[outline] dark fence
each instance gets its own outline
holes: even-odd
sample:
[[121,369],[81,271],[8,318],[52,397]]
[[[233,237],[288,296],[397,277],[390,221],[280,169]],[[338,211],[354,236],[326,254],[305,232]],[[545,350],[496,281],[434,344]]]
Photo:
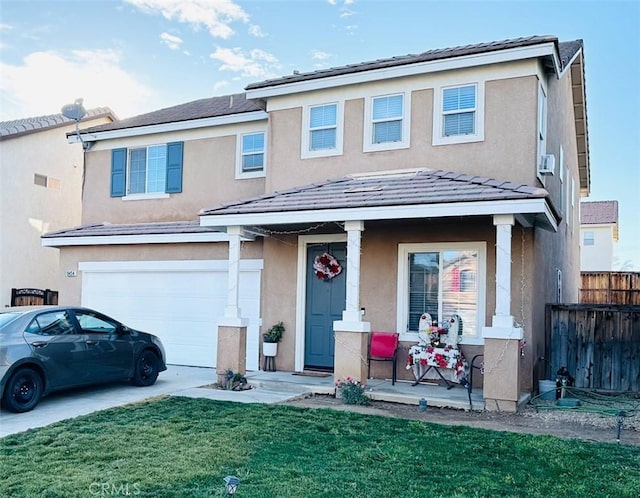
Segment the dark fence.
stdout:
[[575,386],[579,387],[615,391],[625,391],[640,392],[640,306],[628,305],[548,304],[546,308],[546,351],[545,356],[548,360],[546,370],[546,379],[555,379],[557,370],[562,367],[566,367],[568,371],[575,379]]
[[623,304],[640,305],[640,272],[582,272],[581,276],[580,303],[603,304]]
[[43,305],[53,305],[58,304],[58,291],[54,291],[49,289],[21,288],[19,289],[13,288],[11,295],[11,306]]

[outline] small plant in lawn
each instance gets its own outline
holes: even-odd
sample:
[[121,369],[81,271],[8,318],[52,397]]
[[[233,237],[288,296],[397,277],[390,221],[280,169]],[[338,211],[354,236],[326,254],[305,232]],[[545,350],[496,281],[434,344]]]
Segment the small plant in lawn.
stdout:
[[365,394],[365,386],[355,379],[349,376],[348,376],[343,380],[338,379],[335,383],[337,388],[340,392],[342,400],[345,404],[358,405],[367,405],[370,403],[370,399]]

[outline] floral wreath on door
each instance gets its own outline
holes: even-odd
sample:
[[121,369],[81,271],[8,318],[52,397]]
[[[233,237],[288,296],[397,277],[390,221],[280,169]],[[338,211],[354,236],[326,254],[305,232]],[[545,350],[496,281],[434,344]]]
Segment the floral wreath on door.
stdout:
[[317,278],[324,281],[329,281],[341,273],[342,269],[341,265],[338,262],[330,253],[324,253],[315,257],[313,265],[314,271]]

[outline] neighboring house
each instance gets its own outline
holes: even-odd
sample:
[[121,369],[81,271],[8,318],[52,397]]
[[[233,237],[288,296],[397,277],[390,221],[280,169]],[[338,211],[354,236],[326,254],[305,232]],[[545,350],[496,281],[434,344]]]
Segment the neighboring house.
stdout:
[[[166,345],[169,363],[216,366],[219,372],[259,368],[259,332],[282,320],[287,328],[277,354],[279,370],[323,369],[365,380],[369,330],[398,330],[404,353],[417,341],[418,318],[426,309],[441,323],[455,311],[463,317],[462,350],[467,358],[484,352],[484,395],[488,409],[513,410],[544,375],[544,307],[562,293],[569,302],[577,302],[579,278],[579,233],[576,229],[579,194],[587,195],[590,187],[582,41],[561,42],[546,36],[471,45],[293,75],[249,85],[244,94],[205,99],[82,131],[83,140],[92,146],[87,154],[82,226],[45,234],[43,244],[59,248],[62,266],[81,275],[60,282],[61,298],[99,308],[133,325],[159,333]],[[318,279],[313,263],[326,252],[335,258],[343,270],[331,280]],[[374,365],[372,375],[389,377],[387,364]],[[410,373],[401,367],[398,376],[408,379]]]
[[[80,223],[82,205],[83,151],[81,146],[69,146],[66,134],[75,129],[76,123],[60,114],[0,122],[0,238],[0,306],[10,306],[12,288],[28,288],[56,290],[61,280],[57,252],[43,247],[40,238],[43,233]],[[111,122],[116,118],[108,108],[98,108],[89,111],[81,122],[82,126],[92,126]]]
[[582,201],[580,205],[580,232],[581,240],[580,267],[581,271],[612,271],[614,262],[614,249],[619,237],[618,214],[618,201],[602,201],[586,202]]

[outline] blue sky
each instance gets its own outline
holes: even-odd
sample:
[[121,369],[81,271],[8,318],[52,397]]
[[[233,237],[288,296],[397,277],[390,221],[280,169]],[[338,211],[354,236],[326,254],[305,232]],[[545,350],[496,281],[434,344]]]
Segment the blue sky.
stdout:
[[57,113],[63,105],[82,97],[87,108],[107,106],[122,118],[206,97],[242,91],[248,83],[292,73],[295,69],[301,72],[446,47],[534,35],[555,35],[562,41],[582,38],[584,43],[592,186],[589,200],[619,200],[620,210],[620,237],[615,260],[640,271],[640,126],[635,119],[640,113],[640,1],[514,1],[292,0],[46,0],[0,0],[0,121]]

